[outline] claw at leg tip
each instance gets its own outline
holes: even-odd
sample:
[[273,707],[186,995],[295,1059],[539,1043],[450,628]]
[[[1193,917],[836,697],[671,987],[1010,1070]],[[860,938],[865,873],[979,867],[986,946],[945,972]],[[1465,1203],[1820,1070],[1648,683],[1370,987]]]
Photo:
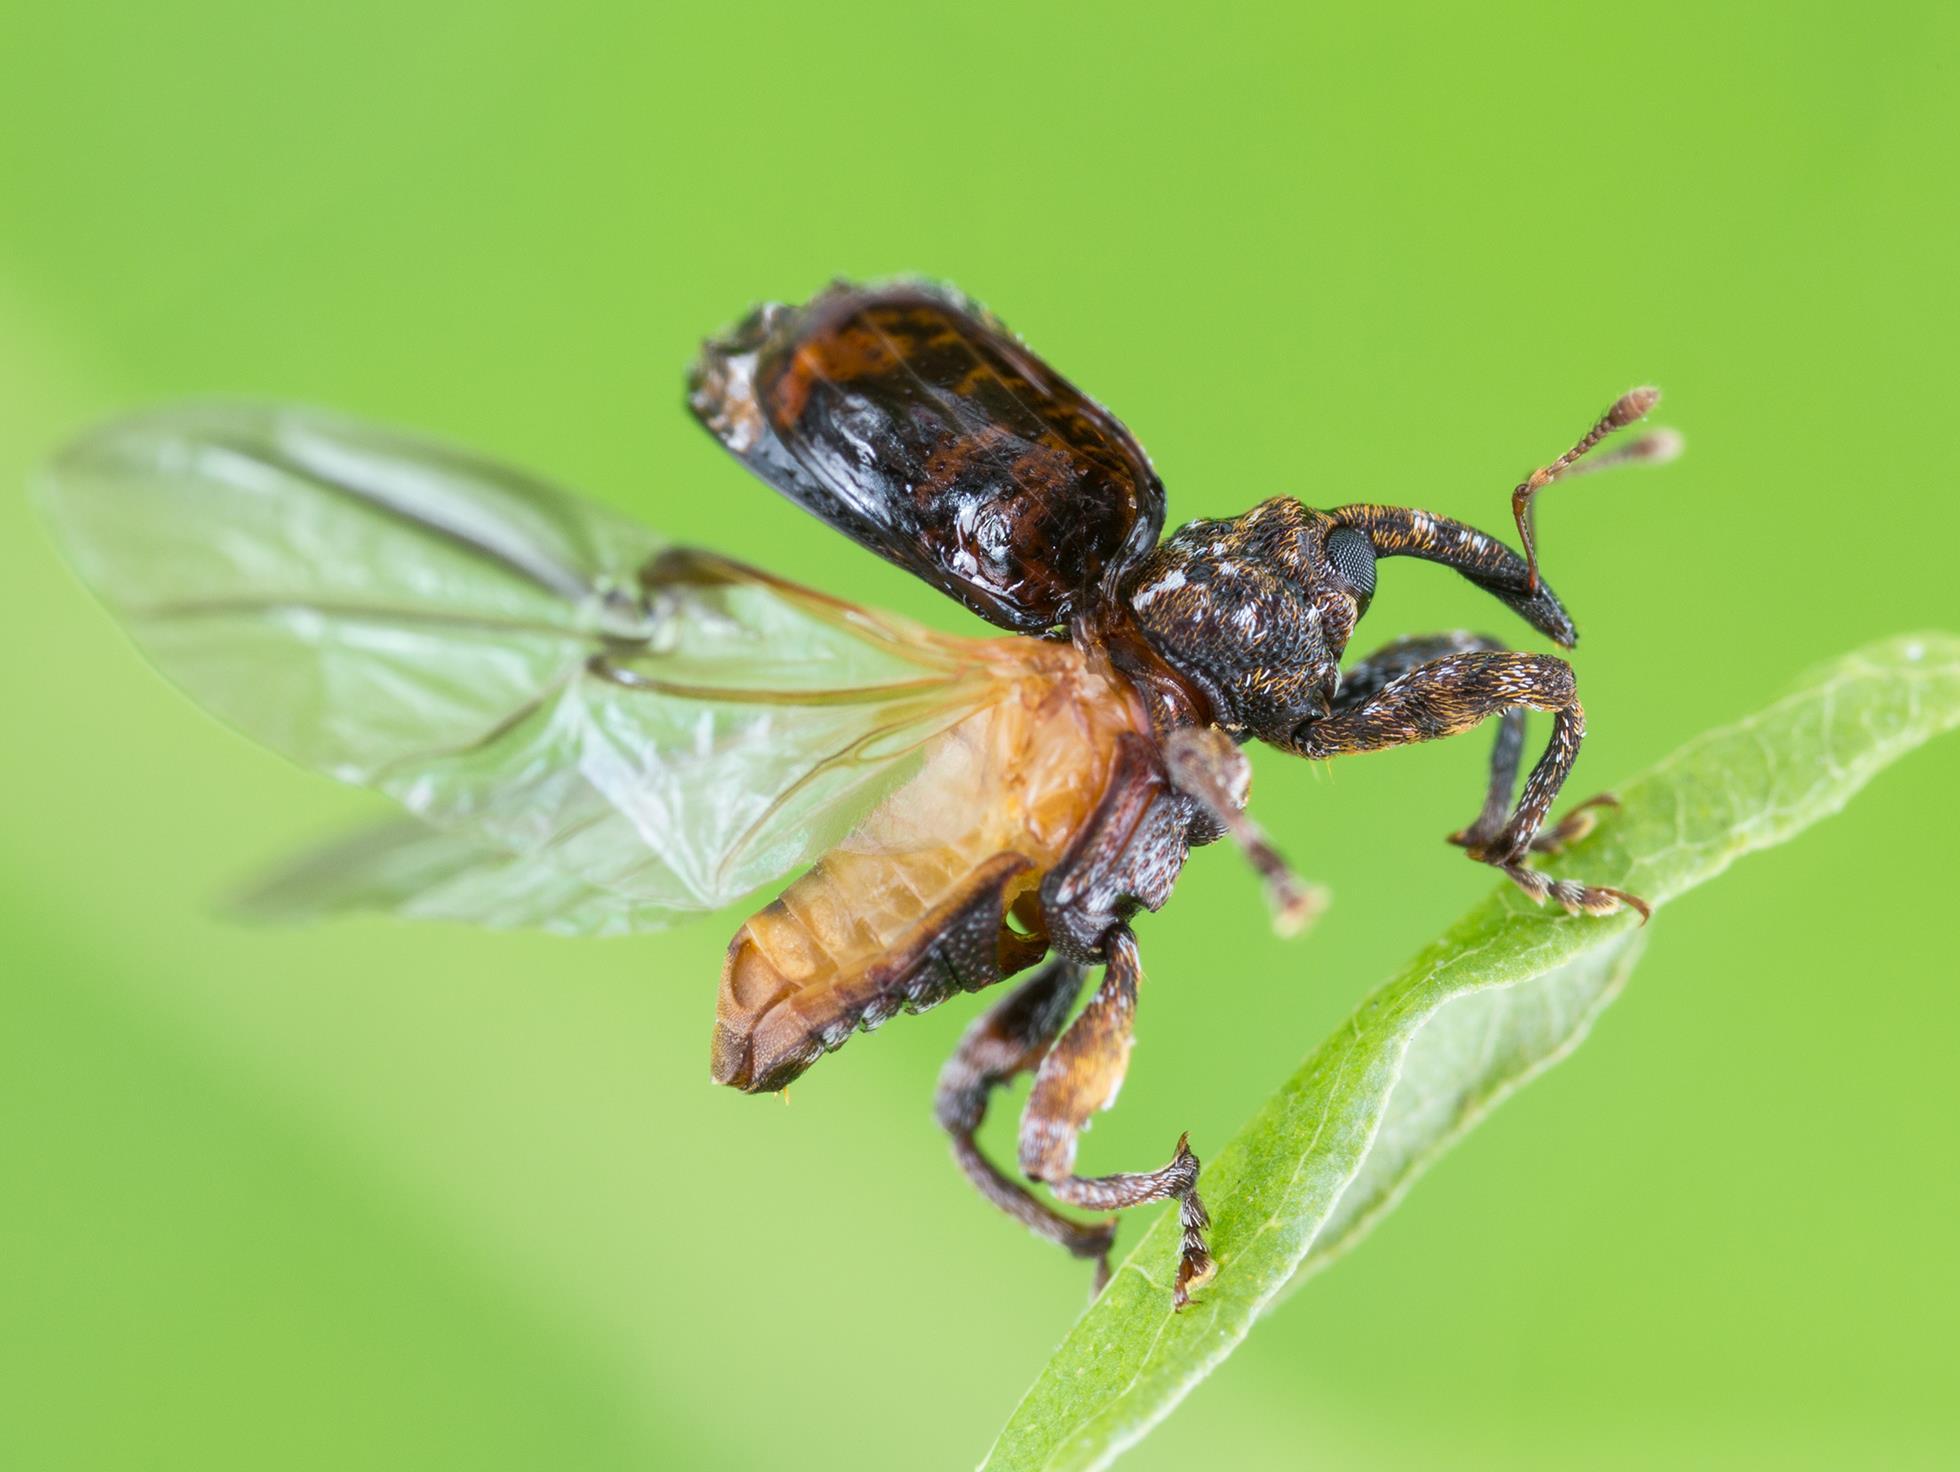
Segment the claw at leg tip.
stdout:
[[1210,1282],[1216,1275],[1216,1262],[1207,1256],[1199,1266],[1193,1266],[1188,1258],[1181,1263],[1173,1294],[1173,1312],[1180,1312],[1192,1302],[1192,1294]]

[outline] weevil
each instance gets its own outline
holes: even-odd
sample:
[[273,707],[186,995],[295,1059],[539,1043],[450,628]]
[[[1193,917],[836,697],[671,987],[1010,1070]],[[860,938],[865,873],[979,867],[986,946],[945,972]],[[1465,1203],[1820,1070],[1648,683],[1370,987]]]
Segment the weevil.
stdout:
[[[1497,727],[1482,807],[1450,840],[1541,902],[1593,917],[1646,906],[1631,893],[1547,875],[1532,864],[1590,829],[1598,800],[1546,826],[1586,729],[1570,665],[1467,632],[1398,639],[1341,668],[1385,558],[1411,557],[1451,567],[1560,647],[1577,637],[1562,602],[1538,574],[1531,506],[1547,483],[1579,469],[1668,456],[1675,440],[1655,431],[1582,462],[1599,440],[1642,419],[1658,395],[1637,388],[1512,495],[1522,554],[1481,530],[1427,511],[1365,502],[1318,510],[1286,496],[1163,536],[1165,489],[1136,439],[983,310],[949,288],[834,286],[801,308],[767,305],[706,345],[688,384],[690,410],[735,458],[789,499],[1005,631],[986,639],[938,633],[659,537],[619,514],[476,455],[324,413],[279,405],[191,404],[117,420],[81,437],[47,467],[42,500],[78,567],[163,670],[233,724],[304,763],[396,797],[409,816],[316,855],[264,887],[261,907],[295,914],[378,906],[401,914],[591,934],[646,929],[720,907],[806,865],[808,870],[739,928],[727,951],[712,1037],[712,1079],[751,1093],[777,1092],[856,1031],[1027,974],[967,1030],[939,1082],[935,1110],[961,1168],[991,1203],[1107,1274],[1118,1209],[1175,1200],[1184,1233],[1172,1300],[1180,1308],[1213,1273],[1198,1159],[1185,1136],[1156,1170],[1078,1174],[1078,1136],[1124,1080],[1143,971],[1134,921],[1164,906],[1191,848],[1231,836],[1263,876],[1279,924],[1297,929],[1320,904],[1247,812],[1250,741],[1317,761]],[[995,1089],[1031,1072],[1014,1178],[976,1140]],[[1527,711],[1550,716],[1551,738],[1516,794]]]

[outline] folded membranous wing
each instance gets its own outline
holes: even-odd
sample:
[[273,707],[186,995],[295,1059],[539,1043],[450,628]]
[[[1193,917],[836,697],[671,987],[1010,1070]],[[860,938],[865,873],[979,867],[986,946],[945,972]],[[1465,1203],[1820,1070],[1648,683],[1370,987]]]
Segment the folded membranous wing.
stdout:
[[173,407],[113,422],[83,436],[48,464],[38,489],[71,560],[160,670],[221,719],[301,764],[394,797],[430,832],[400,826],[336,849],[341,858],[291,872],[268,898],[284,909],[372,904],[405,913],[587,932],[647,928],[680,914],[714,909],[811,860],[911,769],[922,744],[997,698],[1014,664],[989,641],[945,637],[701,553],[672,548],[636,523],[517,471],[440,445],[308,409],[221,403]]

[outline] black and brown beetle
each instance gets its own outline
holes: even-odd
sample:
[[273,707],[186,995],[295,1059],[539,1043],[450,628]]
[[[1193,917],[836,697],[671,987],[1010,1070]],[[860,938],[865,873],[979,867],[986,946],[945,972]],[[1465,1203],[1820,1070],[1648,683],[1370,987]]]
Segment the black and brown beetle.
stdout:
[[[739,929],[727,953],[713,1039],[712,1078],[750,1092],[779,1090],[854,1031],[1035,969],[970,1029],[942,1075],[936,1109],[962,1167],[991,1202],[1105,1272],[1115,1224],[1066,1217],[985,1158],[974,1137],[995,1086],[1034,1072],[1020,1133],[1020,1172],[1067,1204],[1099,1211],[1176,1198],[1185,1232],[1176,1303],[1212,1274],[1196,1157],[1183,1139],[1160,1170],[1095,1177],[1075,1175],[1077,1135],[1123,1080],[1141,971],[1131,918],[1165,903],[1190,847],[1232,835],[1264,874],[1283,924],[1298,925],[1316,904],[1245,814],[1248,738],[1314,759],[1381,749],[1500,723],[1483,809],[1452,841],[1538,899],[1594,915],[1644,905],[1619,891],[1548,878],[1529,864],[1591,826],[1589,805],[1541,832],[1584,734],[1568,665],[1464,632],[1398,640],[1341,672],[1339,662],[1375,591],[1377,559],[1410,555],[1454,568],[1564,647],[1575,629],[1531,556],[1530,498],[1607,434],[1644,416],[1654,391],[1626,394],[1569,453],[1520,484],[1512,500],[1526,556],[1473,528],[1424,511],[1366,503],[1320,511],[1278,496],[1231,520],[1190,523],[1162,542],[1164,490],[1125,429],[972,303],[937,286],[834,287],[801,309],[768,305],[705,350],[691,380],[691,409],[730,451],[775,489],[1014,636],[977,639],[938,634],[660,539],[606,510],[475,456],[308,410],[235,404],[190,405],[116,421],[77,440],[43,474],[43,502],[78,567],[164,671],[233,724],[309,766],[392,794],[411,814],[313,857],[266,887],[260,907],[294,913],[356,908],[581,933],[629,932],[723,905],[814,859],[813,866]],[[1552,715],[1552,737],[1512,807],[1527,709]],[[1583,466],[1665,455],[1672,440],[1656,432]],[[1090,968],[1103,980],[1069,1021]]]

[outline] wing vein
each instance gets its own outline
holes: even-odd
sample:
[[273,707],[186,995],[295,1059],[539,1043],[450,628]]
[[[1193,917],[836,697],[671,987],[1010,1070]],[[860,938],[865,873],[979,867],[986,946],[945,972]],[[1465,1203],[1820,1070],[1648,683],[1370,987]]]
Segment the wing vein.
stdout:
[[233,440],[214,439],[211,446],[275,471],[291,474],[331,493],[347,497],[450,544],[485,561],[515,573],[551,593],[577,603],[595,592],[592,581],[575,569],[541,556],[527,556],[514,549],[501,547],[472,534],[467,529],[388,495],[380,487],[343,479],[310,464],[290,452]]

